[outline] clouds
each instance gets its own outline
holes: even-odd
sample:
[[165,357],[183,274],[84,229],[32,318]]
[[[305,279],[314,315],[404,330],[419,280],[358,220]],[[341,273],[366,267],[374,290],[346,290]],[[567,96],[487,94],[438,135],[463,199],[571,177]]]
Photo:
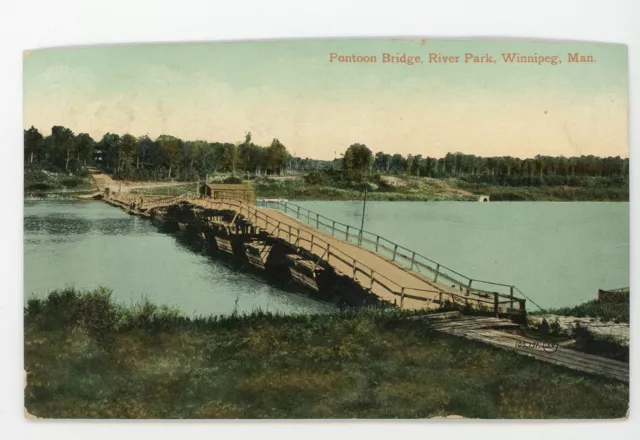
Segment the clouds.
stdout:
[[320,158],[334,158],[334,151],[343,152],[352,142],[366,143],[373,151],[438,156],[454,151],[480,155],[511,155],[525,157],[537,154],[562,155],[628,155],[626,90],[612,86],[600,75],[596,86],[564,90],[544,68],[502,81],[492,73],[455,72],[452,76],[441,70],[411,70],[370,66],[363,70],[329,67],[307,51],[296,55],[289,44],[287,51],[277,50],[238,62],[231,47],[226,59],[221,48],[216,48],[216,57],[204,57],[200,46],[197,59],[189,55],[187,46],[162,50],[127,52],[127,58],[115,49],[112,56],[102,48],[100,60],[87,63],[87,50],[74,58],[65,51],[39,58],[33,53],[25,62],[25,127],[33,125],[47,133],[52,125],[64,125],[99,139],[105,132],[158,135],[171,134],[185,139],[235,142],[251,131],[255,142],[267,145],[275,136],[298,155]]

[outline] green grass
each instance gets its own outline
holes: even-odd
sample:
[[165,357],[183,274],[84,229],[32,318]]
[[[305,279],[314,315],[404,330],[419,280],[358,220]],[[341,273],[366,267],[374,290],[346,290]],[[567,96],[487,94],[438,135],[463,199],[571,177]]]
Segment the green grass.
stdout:
[[75,174],[70,174],[49,172],[35,167],[26,167],[24,171],[24,189],[25,193],[44,193],[71,192],[75,191],[82,192],[95,189],[95,186],[90,176],[83,170]]
[[[460,200],[477,201],[478,195],[489,195],[492,201],[629,201],[629,187],[602,186],[576,187],[540,186],[536,187],[506,187],[483,184],[471,184],[458,179],[430,179],[410,177],[403,175],[394,175],[393,178],[401,185],[397,186],[389,186],[381,183],[373,184],[368,194],[369,200],[384,201],[435,201]],[[262,178],[250,180],[258,198],[285,198],[291,200],[361,200],[364,194],[361,189],[315,172],[309,175],[322,177],[309,179],[303,177],[284,179]],[[134,193],[160,195],[176,195],[195,190],[195,181],[183,185],[134,190]],[[225,174],[217,177],[216,181],[221,182],[230,176]],[[474,195],[464,194],[466,190]]]
[[[354,188],[348,185],[328,182],[324,184],[310,184],[301,179],[277,180],[269,179],[263,179],[253,183],[257,197],[274,198],[285,198],[291,200],[359,200],[363,199],[363,190],[359,188]],[[375,185],[368,191],[368,199],[380,201],[424,201],[447,200],[462,200],[463,198],[457,195],[444,192],[439,192],[436,188],[416,179],[405,179],[400,179],[407,186],[397,187],[388,187]]]
[[349,311],[328,315],[284,316],[258,312],[251,315],[188,319],[167,308],[159,308],[147,302],[128,308],[113,303],[107,290],[81,292],[70,289],[51,293],[46,299],[30,299],[25,310],[25,367],[29,374],[25,398],[26,410],[39,417],[68,418],[423,418],[453,414],[482,418],[602,418],[623,417],[628,407],[629,392],[627,384],[573,372],[481,344],[432,332],[425,323],[406,319],[410,313],[394,309]]

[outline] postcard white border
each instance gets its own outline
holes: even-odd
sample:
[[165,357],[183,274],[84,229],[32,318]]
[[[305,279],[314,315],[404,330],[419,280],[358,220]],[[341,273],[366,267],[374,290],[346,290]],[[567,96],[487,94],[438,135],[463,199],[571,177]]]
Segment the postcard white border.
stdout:
[[[23,396],[22,369],[22,192],[19,184],[21,180],[22,142],[22,50],[40,47],[112,43],[342,37],[414,36],[419,37],[463,37],[486,36],[625,43],[629,45],[631,129],[631,151],[638,151],[640,94],[640,33],[638,26],[640,3],[633,0],[507,0],[385,1],[325,0],[312,3],[295,0],[266,0],[216,2],[209,0],[55,0],[17,0],[0,4],[0,45],[1,51],[0,80],[0,150],[5,171],[0,174],[2,181],[2,262],[3,288],[0,296],[0,419],[4,438],[68,439],[72,438],[113,439],[144,435],[155,440],[180,436],[280,439],[301,437],[317,439],[357,437],[372,439],[399,438],[462,438],[470,435],[477,439],[516,438],[520,440],[545,438],[614,439],[631,438],[631,432],[638,432],[639,415],[632,412],[629,422],[459,422],[383,421],[341,422],[133,422],[27,422],[22,417],[21,403]],[[638,223],[638,165],[634,158],[631,162],[631,224]],[[632,226],[631,243],[631,289],[638,287],[637,270],[638,233]],[[632,353],[631,405],[637,401],[637,346],[634,342]],[[632,300],[632,316],[638,316],[639,303]],[[632,325],[632,340],[636,341],[640,326]]]

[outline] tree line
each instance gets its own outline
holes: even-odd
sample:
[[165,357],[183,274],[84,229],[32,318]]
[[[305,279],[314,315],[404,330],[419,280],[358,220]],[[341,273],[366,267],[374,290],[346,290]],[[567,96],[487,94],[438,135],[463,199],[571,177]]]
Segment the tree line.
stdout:
[[345,175],[354,180],[376,173],[383,174],[404,174],[410,176],[440,178],[458,178],[469,182],[488,183],[516,186],[549,184],[554,185],[581,185],[584,178],[609,178],[621,183],[625,183],[629,175],[629,159],[619,157],[597,157],[592,155],[575,157],[535,155],[535,157],[523,159],[509,156],[485,157],[460,153],[449,153],[442,158],[418,155],[409,155],[405,157],[400,154],[388,154],[380,151],[374,155],[369,148],[362,144],[352,144],[343,155],[342,166]]
[[210,142],[204,141],[186,141],[170,135],[160,135],[155,140],[146,136],[138,137],[128,134],[122,135],[107,133],[97,142],[87,133],[75,134],[69,127],[53,126],[50,134],[44,137],[34,126],[24,131],[24,158],[26,166],[35,166],[54,171],[75,172],[87,165],[95,165],[114,175],[115,178],[134,180],[204,180],[208,176],[216,172],[231,172],[235,174],[279,174],[290,161],[291,157],[286,148],[278,139],[274,139],[268,147],[257,145],[252,141],[251,133],[246,133],[244,141],[233,143]]
[[360,181],[375,174],[402,174],[410,176],[440,178],[458,178],[469,182],[488,183],[516,186],[549,184],[554,185],[582,185],[582,179],[588,177],[609,178],[627,182],[629,174],[629,158],[585,156],[573,157],[539,155],[524,159],[508,156],[484,157],[456,152],[441,158],[419,155],[388,154],[381,151],[375,154],[364,144],[354,143],[338,158],[331,161],[293,157],[279,140],[274,138],[269,146],[257,146],[252,140],[251,133],[246,133],[243,141],[235,143],[188,141],[169,135],[161,135],[154,140],[147,136],[137,137],[127,134],[122,135],[107,133],[98,142],[86,133],[75,134],[68,127],[54,126],[45,138],[34,126],[24,131],[24,152],[25,164],[60,171],[73,172],[88,164],[95,165],[113,174],[117,178],[136,180],[202,180],[216,172],[258,175],[280,174],[288,170],[302,171],[319,170],[339,171],[346,180]]

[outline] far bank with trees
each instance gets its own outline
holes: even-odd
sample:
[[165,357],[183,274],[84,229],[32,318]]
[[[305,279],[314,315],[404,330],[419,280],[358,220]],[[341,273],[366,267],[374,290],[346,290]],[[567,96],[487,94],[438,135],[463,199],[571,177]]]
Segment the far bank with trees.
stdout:
[[487,195],[493,200],[585,200],[628,201],[629,158],[588,156],[572,157],[537,156],[523,159],[509,156],[497,157],[483,157],[456,152],[437,158],[431,156],[391,154],[380,151],[375,153],[363,143],[349,145],[339,159],[329,160],[296,157],[276,138],[268,145],[259,145],[253,142],[251,133],[246,133],[243,140],[234,143],[184,140],[170,135],[162,135],[154,139],[147,136],[107,133],[97,141],[86,133],[75,133],[67,127],[54,126],[46,137],[33,126],[24,132],[25,190],[47,190],[47,184],[41,181],[54,172],[63,177],[57,181],[81,187],[87,183],[86,165],[97,166],[117,179],[131,181],[173,181],[198,182],[222,179],[230,182],[251,181],[256,188],[258,196],[303,199],[347,200],[360,198],[363,190],[368,189],[373,200],[477,200],[478,194]]

